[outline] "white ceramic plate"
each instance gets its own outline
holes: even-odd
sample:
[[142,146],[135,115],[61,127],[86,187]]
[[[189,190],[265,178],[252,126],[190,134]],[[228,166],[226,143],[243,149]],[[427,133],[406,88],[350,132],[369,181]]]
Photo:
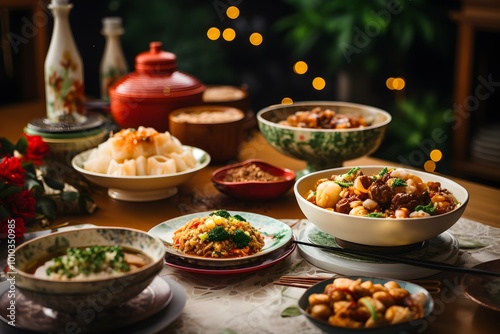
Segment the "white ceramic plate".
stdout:
[[[165,328],[174,322],[182,313],[185,307],[187,300],[185,289],[180,284],[173,280],[168,278],[162,278],[158,277],[157,279],[162,279],[171,288],[171,296],[168,301],[168,304],[152,316],[138,322],[130,321],[130,324],[124,328],[119,324],[109,325],[107,331],[98,331],[101,333],[114,334],[123,333],[126,328],[126,333],[144,334],[155,333]],[[19,319],[17,319],[15,328],[7,323],[11,320],[2,316],[0,319],[0,333],[5,334],[21,334],[26,333],[26,328],[19,326]],[[53,320],[47,318],[51,315],[51,310],[43,307],[43,311],[38,313],[39,318],[31,319],[26,318],[31,314],[28,312],[17,312],[16,317],[25,318],[26,321],[34,322],[38,321],[45,325]],[[9,287],[9,282],[0,282],[0,295],[5,294]],[[42,326],[33,332],[47,332]],[[107,318],[100,321],[113,321],[117,319],[111,319]],[[37,306],[35,303],[27,308],[33,308]],[[50,315],[45,315],[46,311]],[[31,329],[33,326],[29,326]]]
[[[325,270],[345,275],[374,275],[382,277],[391,277],[395,279],[416,279],[432,275],[439,272],[437,270],[379,260],[375,260],[352,255],[328,252],[315,247],[302,245],[298,245],[299,252],[307,261],[316,266]],[[423,260],[430,260],[450,264],[455,264],[458,258],[459,248],[457,239],[448,232],[443,232],[441,235],[426,241],[419,248],[405,252],[404,257]],[[312,243],[340,247],[332,236],[320,231],[316,226],[311,223],[304,228],[298,236],[298,240]]]
[[72,166],[87,179],[96,184],[109,189],[107,194],[112,198],[125,201],[133,201],[138,202],[158,200],[170,197],[177,193],[177,186],[187,181],[196,173],[207,166],[210,162],[210,155],[201,149],[189,146],[183,146],[184,150],[191,150],[198,163],[196,167],[179,173],[161,175],[141,176],[116,176],[100,173],[88,171],[83,168],[83,164],[87,159],[93,149],[85,151],[75,156],[72,160]]
[[148,233],[156,236],[164,241],[167,253],[178,257],[191,264],[214,267],[219,267],[239,265],[258,259],[271,253],[286,245],[292,238],[293,234],[291,228],[286,224],[273,218],[266,216],[249,212],[229,211],[232,216],[239,215],[245,219],[264,236],[265,244],[262,250],[258,253],[244,257],[230,258],[210,258],[192,255],[181,252],[171,246],[173,236],[175,231],[194,218],[207,216],[213,211],[206,211],[182,216],[164,222],[152,228]]

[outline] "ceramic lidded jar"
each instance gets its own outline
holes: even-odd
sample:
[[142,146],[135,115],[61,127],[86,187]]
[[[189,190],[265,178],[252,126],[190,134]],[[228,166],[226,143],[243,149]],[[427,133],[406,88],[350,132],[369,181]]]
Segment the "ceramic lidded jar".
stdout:
[[176,58],[175,54],[162,50],[162,42],[151,42],[149,51],[141,53],[135,57],[135,71],[126,75],[117,81],[109,90],[111,113],[116,123],[123,128],[137,128],[141,126],[152,127],[161,132],[168,130],[169,118],[169,113],[173,110],[184,107],[201,104],[203,94],[206,86],[193,76],[177,70]]

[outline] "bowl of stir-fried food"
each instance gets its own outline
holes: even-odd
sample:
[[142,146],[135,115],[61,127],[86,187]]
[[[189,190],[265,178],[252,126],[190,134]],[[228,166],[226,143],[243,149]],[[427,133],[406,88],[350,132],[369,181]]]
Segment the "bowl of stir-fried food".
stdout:
[[56,232],[30,240],[18,246],[13,258],[16,274],[15,280],[16,288],[28,299],[39,305],[67,313],[75,313],[93,310],[97,311],[112,308],[136,296],[146,288],[163,268],[165,251],[162,241],[157,237],[135,229],[112,227],[90,227],[85,228]]
[[305,161],[306,167],[299,175],[321,170],[342,166],[344,161],[355,159],[375,152],[379,147],[383,139],[387,127],[392,119],[390,114],[380,109],[365,105],[344,102],[328,101],[310,101],[268,106],[257,113],[258,127],[268,143],[279,152],[290,157]]
[[468,203],[468,192],[464,187],[448,178],[439,175],[401,167],[372,166],[336,168],[312,173],[299,178],[294,186],[294,193],[300,208],[306,217],[321,230],[342,241],[356,244],[374,246],[404,246],[421,243],[439,235],[456,223],[462,215]]
[[426,328],[426,317],[433,311],[434,305],[432,297],[426,289],[410,282],[372,277],[356,277],[352,276],[329,279],[316,284],[310,288],[300,297],[298,304],[301,311],[312,323],[325,332],[330,333],[381,333],[388,334],[392,333],[417,332]]

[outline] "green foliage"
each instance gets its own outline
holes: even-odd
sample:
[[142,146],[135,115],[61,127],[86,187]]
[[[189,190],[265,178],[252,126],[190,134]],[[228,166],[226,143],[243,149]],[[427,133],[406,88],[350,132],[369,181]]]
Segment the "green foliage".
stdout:
[[126,32],[122,37],[122,43],[127,54],[135,55],[148,50],[150,41],[162,41],[164,50],[174,53],[177,57],[177,63],[179,70],[192,74],[204,82],[212,82],[221,83],[233,80],[234,75],[227,66],[227,53],[221,48],[225,45],[206,39],[206,31],[211,26],[220,24],[219,18],[211,2],[201,2],[193,0],[175,1],[136,1],[114,0],[112,10],[123,17]]
[[404,0],[396,2],[381,0],[366,1],[362,0],[339,1],[283,0],[295,9],[292,14],[280,20],[275,24],[275,28],[286,33],[286,42],[292,47],[295,57],[304,57],[312,54],[319,55],[319,59],[326,67],[327,71],[337,70],[351,64],[353,60],[360,58],[365,69],[373,71],[379,68],[380,63],[385,60],[379,57],[379,48],[389,46],[403,54],[408,52],[413,43],[418,39],[431,46],[435,41],[435,34],[437,21],[431,20],[428,14],[428,3],[424,0]]

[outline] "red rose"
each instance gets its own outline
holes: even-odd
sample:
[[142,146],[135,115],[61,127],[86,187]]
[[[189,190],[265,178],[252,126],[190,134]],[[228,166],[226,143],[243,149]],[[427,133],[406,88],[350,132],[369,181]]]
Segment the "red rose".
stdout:
[[35,215],[35,211],[36,201],[32,195],[31,190],[24,190],[19,193],[13,194],[4,200],[5,204],[9,205],[11,214],[15,217],[19,217],[23,219],[32,219]]
[[12,233],[14,234],[16,239],[19,238],[23,237],[26,230],[25,227],[25,223],[23,219],[21,218],[7,218],[0,221],[0,238],[6,238]]
[[25,154],[24,155],[24,160],[28,161],[32,161],[35,165],[41,165],[43,159],[49,152],[49,146],[43,141],[42,137],[38,136],[32,136],[24,134],[28,142]]
[[8,184],[16,186],[23,186],[25,182],[25,171],[21,165],[20,161],[14,157],[5,157],[0,163],[0,179],[5,180]]

